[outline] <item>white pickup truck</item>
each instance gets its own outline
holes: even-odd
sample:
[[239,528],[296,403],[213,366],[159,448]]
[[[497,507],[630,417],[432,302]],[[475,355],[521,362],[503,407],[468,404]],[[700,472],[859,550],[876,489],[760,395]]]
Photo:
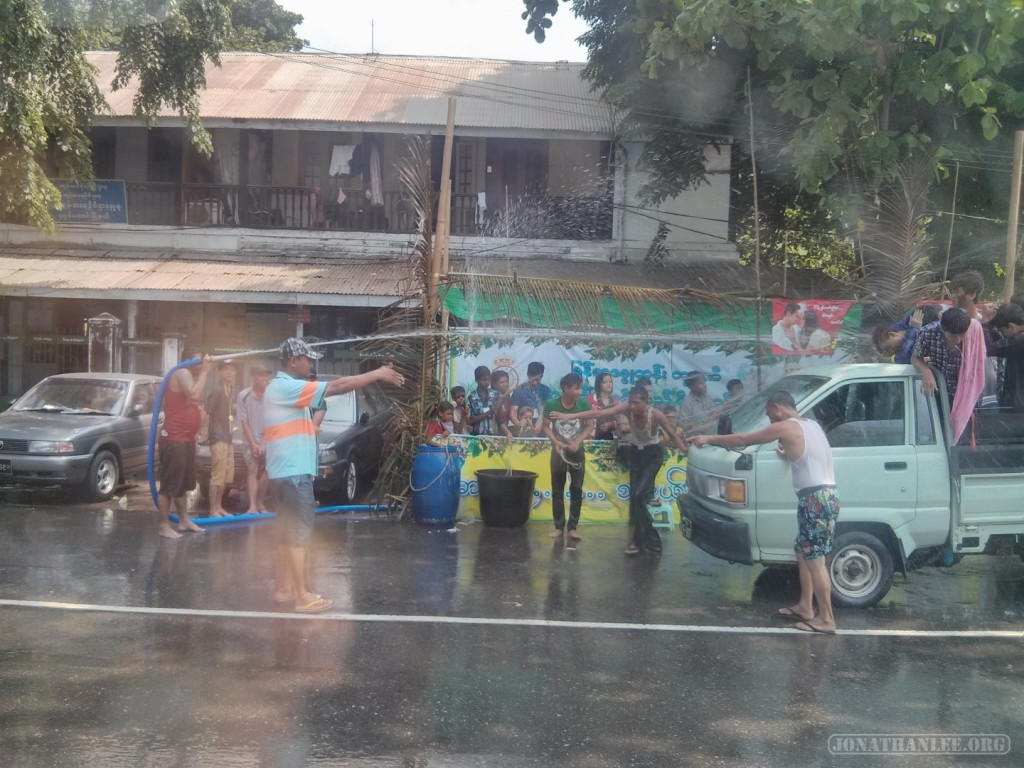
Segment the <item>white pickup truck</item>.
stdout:
[[[924,397],[919,373],[910,365],[849,364],[808,369],[805,373],[783,377],[720,420],[719,432],[746,433],[768,426],[764,404],[773,391],[786,390],[793,396],[800,414],[821,423],[832,447],[841,510],[829,566],[835,604],[850,607],[868,607],[880,601],[891,587],[895,569],[902,573],[924,564],[950,565],[966,554],[1024,554],[1024,414],[979,410],[965,440],[952,446],[948,404],[941,375],[938,396]],[[795,562],[796,500],[787,463],[770,444],[739,450],[710,446],[689,450],[686,492],[678,497],[683,535],[698,547],[715,556],[735,563],[776,565]]]

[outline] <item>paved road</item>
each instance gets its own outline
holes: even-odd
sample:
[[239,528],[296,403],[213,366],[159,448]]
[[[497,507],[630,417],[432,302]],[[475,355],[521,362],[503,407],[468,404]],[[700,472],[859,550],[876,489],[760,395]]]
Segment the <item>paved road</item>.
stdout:
[[[47,493],[0,492],[0,766],[283,766],[588,766],[1021,765],[1024,752],[1024,565],[1016,558],[974,558],[953,568],[916,571],[873,610],[839,612],[842,633],[834,638],[796,633],[772,613],[794,599],[795,586],[786,574],[719,562],[688,546],[676,530],[666,534],[662,558],[624,558],[624,528],[587,526],[578,552],[547,539],[547,525],[500,531],[472,523],[450,533],[361,515],[323,516],[317,522],[315,585],[337,601],[336,612],[314,619],[278,611],[270,601],[273,543],[267,523],[231,524],[175,542],[157,538],[155,515],[142,488],[130,492],[127,504],[80,505]],[[831,734],[977,734],[1008,734],[1011,752],[1004,756],[854,757],[829,753]]]

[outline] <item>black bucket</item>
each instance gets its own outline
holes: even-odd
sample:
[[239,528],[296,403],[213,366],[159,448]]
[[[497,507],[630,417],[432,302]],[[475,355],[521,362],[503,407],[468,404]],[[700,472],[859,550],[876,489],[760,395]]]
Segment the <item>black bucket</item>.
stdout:
[[531,510],[537,473],[519,470],[491,469],[483,469],[476,472],[479,493],[481,518],[486,525],[498,527],[516,527],[527,523]]

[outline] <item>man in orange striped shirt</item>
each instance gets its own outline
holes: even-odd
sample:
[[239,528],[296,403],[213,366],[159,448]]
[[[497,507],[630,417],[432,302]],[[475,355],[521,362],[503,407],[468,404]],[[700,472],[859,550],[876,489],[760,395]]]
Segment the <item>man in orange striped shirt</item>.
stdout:
[[308,549],[313,527],[315,502],[312,484],[317,471],[317,439],[311,411],[322,407],[325,398],[354,390],[376,381],[401,387],[405,378],[389,365],[364,374],[338,378],[329,382],[307,381],[315,361],[324,355],[314,350],[303,339],[289,338],[280,347],[281,369],[267,387],[264,397],[266,468],[274,500],[279,534],[277,587],[274,598],[277,603],[293,602],[296,612],[319,613],[329,609],[334,601],[313,592],[308,580]]

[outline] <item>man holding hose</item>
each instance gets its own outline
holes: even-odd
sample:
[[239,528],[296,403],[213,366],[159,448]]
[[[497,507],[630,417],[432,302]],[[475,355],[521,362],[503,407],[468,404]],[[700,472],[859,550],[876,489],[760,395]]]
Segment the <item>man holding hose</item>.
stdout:
[[316,361],[324,356],[300,338],[289,338],[280,347],[281,369],[265,390],[264,401],[266,468],[275,505],[279,537],[277,582],[274,600],[279,603],[292,603],[298,613],[319,613],[329,609],[334,601],[313,592],[308,575],[308,549],[312,533],[315,510],[313,483],[317,470],[317,438],[311,412],[321,408],[326,397],[347,393],[376,381],[398,387],[403,385],[404,377],[389,364],[368,373],[334,379],[328,382],[307,380]]

